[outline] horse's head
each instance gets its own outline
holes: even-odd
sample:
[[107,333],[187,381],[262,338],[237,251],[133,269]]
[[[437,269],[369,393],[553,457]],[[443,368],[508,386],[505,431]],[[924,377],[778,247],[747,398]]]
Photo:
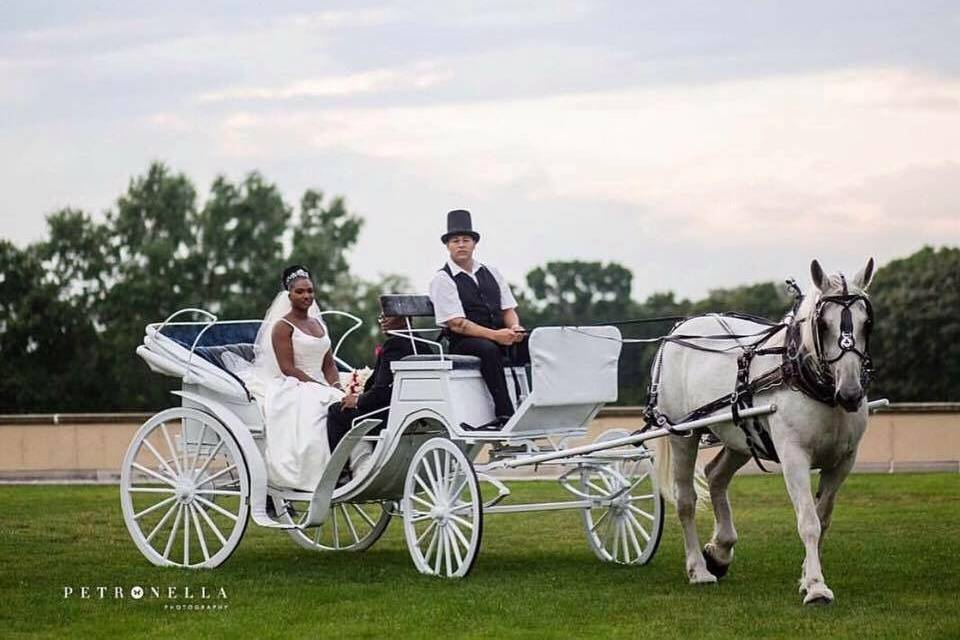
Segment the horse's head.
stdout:
[[870,366],[869,341],[873,317],[872,307],[866,292],[874,274],[874,261],[871,257],[863,268],[850,280],[840,273],[827,276],[818,261],[814,259],[811,264],[811,274],[815,290],[804,299],[805,319],[803,339],[807,352],[815,361],[816,370],[823,381],[833,383],[835,400],[849,412],[857,411],[866,392]]

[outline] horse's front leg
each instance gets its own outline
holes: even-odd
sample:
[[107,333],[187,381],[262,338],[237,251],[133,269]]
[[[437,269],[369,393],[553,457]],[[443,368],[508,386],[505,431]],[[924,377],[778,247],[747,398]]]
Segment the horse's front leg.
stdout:
[[676,488],[677,510],[682,529],[685,549],[685,565],[690,584],[716,583],[718,578],[708,570],[700,545],[695,521],[697,496],[694,483],[694,476],[697,456],[699,449],[699,437],[682,437],[670,436],[670,444],[673,456],[673,471]]
[[800,584],[800,592],[805,595],[803,604],[829,604],[834,598],[832,591],[827,587],[822,572],[819,554],[819,545],[821,533],[821,524],[811,491],[809,455],[804,451],[792,443],[778,443],[784,479],[796,512],[798,533],[805,547],[805,556]]
[[823,542],[830,525],[837,495],[840,487],[854,466],[856,456],[854,451],[837,465],[830,469],[826,469],[821,471],[816,498],[816,507],[821,526],[819,549],[822,553]]

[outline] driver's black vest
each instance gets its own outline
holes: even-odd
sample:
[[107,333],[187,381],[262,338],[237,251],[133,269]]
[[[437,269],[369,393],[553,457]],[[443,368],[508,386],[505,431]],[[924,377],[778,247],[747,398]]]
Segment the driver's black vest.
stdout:
[[452,278],[457,287],[458,293],[466,318],[472,322],[491,329],[500,329],[504,327],[500,290],[498,283],[489,270],[482,266],[475,272],[477,279],[476,283],[466,272],[461,272],[454,276],[449,266],[445,264],[442,269]]

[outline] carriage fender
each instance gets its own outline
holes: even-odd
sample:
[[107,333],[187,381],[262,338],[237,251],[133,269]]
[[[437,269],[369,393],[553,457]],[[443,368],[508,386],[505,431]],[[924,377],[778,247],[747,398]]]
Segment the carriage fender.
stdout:
[[260,526],[276,526],[275,521],[268,516],[266,511],[267,489],[267,474],[263,458],[248,428],[231,410],[221,403],[196,393],[185,391],[172,391],[173,394],[201,407],[224,424],[237,441],[243,454],[250,481],[250,511],[254,521]]

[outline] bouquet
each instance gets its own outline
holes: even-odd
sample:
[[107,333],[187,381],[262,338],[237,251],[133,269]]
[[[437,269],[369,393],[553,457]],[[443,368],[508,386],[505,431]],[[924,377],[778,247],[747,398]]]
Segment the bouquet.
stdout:
[[346,394],[358,394],[362,393],[367,380],[373,372],[369,367],[364,367],[361,369],[356,369],[349,374],[349,378],[346,385]]

